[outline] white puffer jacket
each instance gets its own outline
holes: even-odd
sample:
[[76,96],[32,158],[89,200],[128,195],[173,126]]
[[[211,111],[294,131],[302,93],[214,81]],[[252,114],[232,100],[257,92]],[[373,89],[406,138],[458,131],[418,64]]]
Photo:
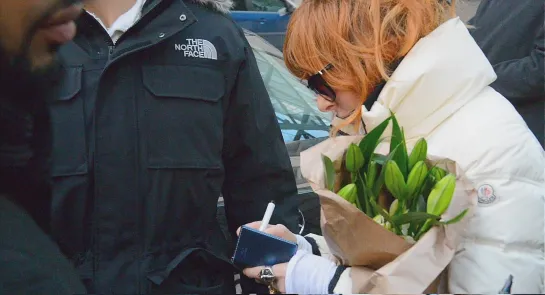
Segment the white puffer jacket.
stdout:
[[[421,137],[428,139],[429,153],[446,157],[457,161],[478,190],[479,204],[475,216],[471,219],[469,232],[450,266],[448,279],[449,291],[455,294],[496,294],[501,288],[511,273],[514,277],[512,293],[545,293],[545,249],[545,153],[521,117],[507,100],[489,86],[496,78],[493,68],[470,35],[462,21],[457,18],[445,23],[429,35],[418,42],[398,67],[382,91],[377,101],[369,111],[365,110],[362,116],[368,131],[375,127],[389,116],[389,110],[393,111],[404,130],[410,148]],[[335,293],[353,293],[349,267],[341,277],[335,289]],[[323,251],[327,253],[323,240],[315,236]]]

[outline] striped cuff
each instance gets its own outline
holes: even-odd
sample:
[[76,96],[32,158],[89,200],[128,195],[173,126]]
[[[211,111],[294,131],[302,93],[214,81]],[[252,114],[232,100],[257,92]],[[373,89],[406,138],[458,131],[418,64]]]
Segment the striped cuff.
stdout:
[[330,282],[329,286],[328,287],[328,293],[330,294],[334,294],[334,290],[342,274],[346,269],[346,266],[341,266],[338,266],[333,277]]
[[316,240],[310,237],[304,237],[311,246],[312,248],[312,254],[315,255],[321,256],[321,255],[318,244],[317,244]]

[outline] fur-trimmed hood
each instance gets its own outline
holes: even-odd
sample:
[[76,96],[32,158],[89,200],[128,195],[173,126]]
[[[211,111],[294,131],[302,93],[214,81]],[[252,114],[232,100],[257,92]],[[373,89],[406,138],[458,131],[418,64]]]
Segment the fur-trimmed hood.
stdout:
[[[178,0],[181,1],[186,1],[190,2],[195,3],[202,6],[208,7],[208,8],[223,14],[228,14],[230,10],[234,5],[234,4],[233,0]],[[159,1],[163,1],[161,0],[145,0],[145,4],[144,7],[148,6],[151,3]]]
[[205,6],[209,7],[221,13],[225,14],[229,13],[230,10],[233,6],[233,0],[191,0],[192,2]]

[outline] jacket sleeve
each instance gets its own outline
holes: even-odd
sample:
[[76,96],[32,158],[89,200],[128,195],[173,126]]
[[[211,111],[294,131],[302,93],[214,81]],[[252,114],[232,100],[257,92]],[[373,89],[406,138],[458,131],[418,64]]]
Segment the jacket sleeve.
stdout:
[[[350,275],[351,269],[350,267],[338,266],[335,274],[329,284],[328,293],[331,294],[352,294],[352,279]],[[309,234],[304,237],[313,245],[313,253],[313,254],[321,256],[327,258],[331,260],[335,260],[334,256],[330,252],[330,250],[323,236],[318,235],[314,234]]]
[[[245,56],[239,69],[229,102],[224,125],[224,150],[223,154],[225,170],[225,179],[223,191],[227,221],[231,236],[236,240],[236,231],[239,226],[262,219],[268,203],[274,199],[276,206],[270,224],[283,224],[293,232],[297,232],[298,216],[297,190],[293,171],[272,104],[263,82],[254,56],[251,49],[243,35]],[[268,293],[268,289],[254,281],[241,276],[241,286],[244,293]]]
[[544,29],[542,26],[536,37],[534,44],[534,49],[524,58],[506,61],[493,65],[495,71],[498,77],[496,81],[491,86],[505,97],[509,98],[512,103],[524,103],[525,100],[545,97],[545,82],[544,78],[545,66],[544,62],[545,52],[545,46]]
[[272,199],[276,205],[270,224],[283,224],[293,232],[297,232],[298,216],[297,190],[292,167],[273,107],[259,71],[256,60],[250,47],[243,34],[244,46],[244,59],[241,64],[231,94],[226,113],[224,128],[224,147],[223,156],[225,168],[225,180],[223,190],[227,220],[231,234],[236,237],[235,231],[240,226],[250,222],[261,220],[268,204]]
[[328,292],[331,294],[353,294],[353,288],[352,290],[353,285],[351,275],[350,276],[351,268],[349,267],[338,267],[337,271],[334,276],[330,284]]

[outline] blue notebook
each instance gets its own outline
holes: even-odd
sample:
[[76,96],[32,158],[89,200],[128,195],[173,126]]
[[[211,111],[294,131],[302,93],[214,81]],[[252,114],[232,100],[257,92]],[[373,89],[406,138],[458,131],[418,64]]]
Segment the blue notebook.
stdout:
[[288,262],[296,254],[297,248],[297,244],[246,226],[242,226],[234,254],[232,260],[234,265],[242,269],[250,267],[261,266],[271,266],[276,264]]

